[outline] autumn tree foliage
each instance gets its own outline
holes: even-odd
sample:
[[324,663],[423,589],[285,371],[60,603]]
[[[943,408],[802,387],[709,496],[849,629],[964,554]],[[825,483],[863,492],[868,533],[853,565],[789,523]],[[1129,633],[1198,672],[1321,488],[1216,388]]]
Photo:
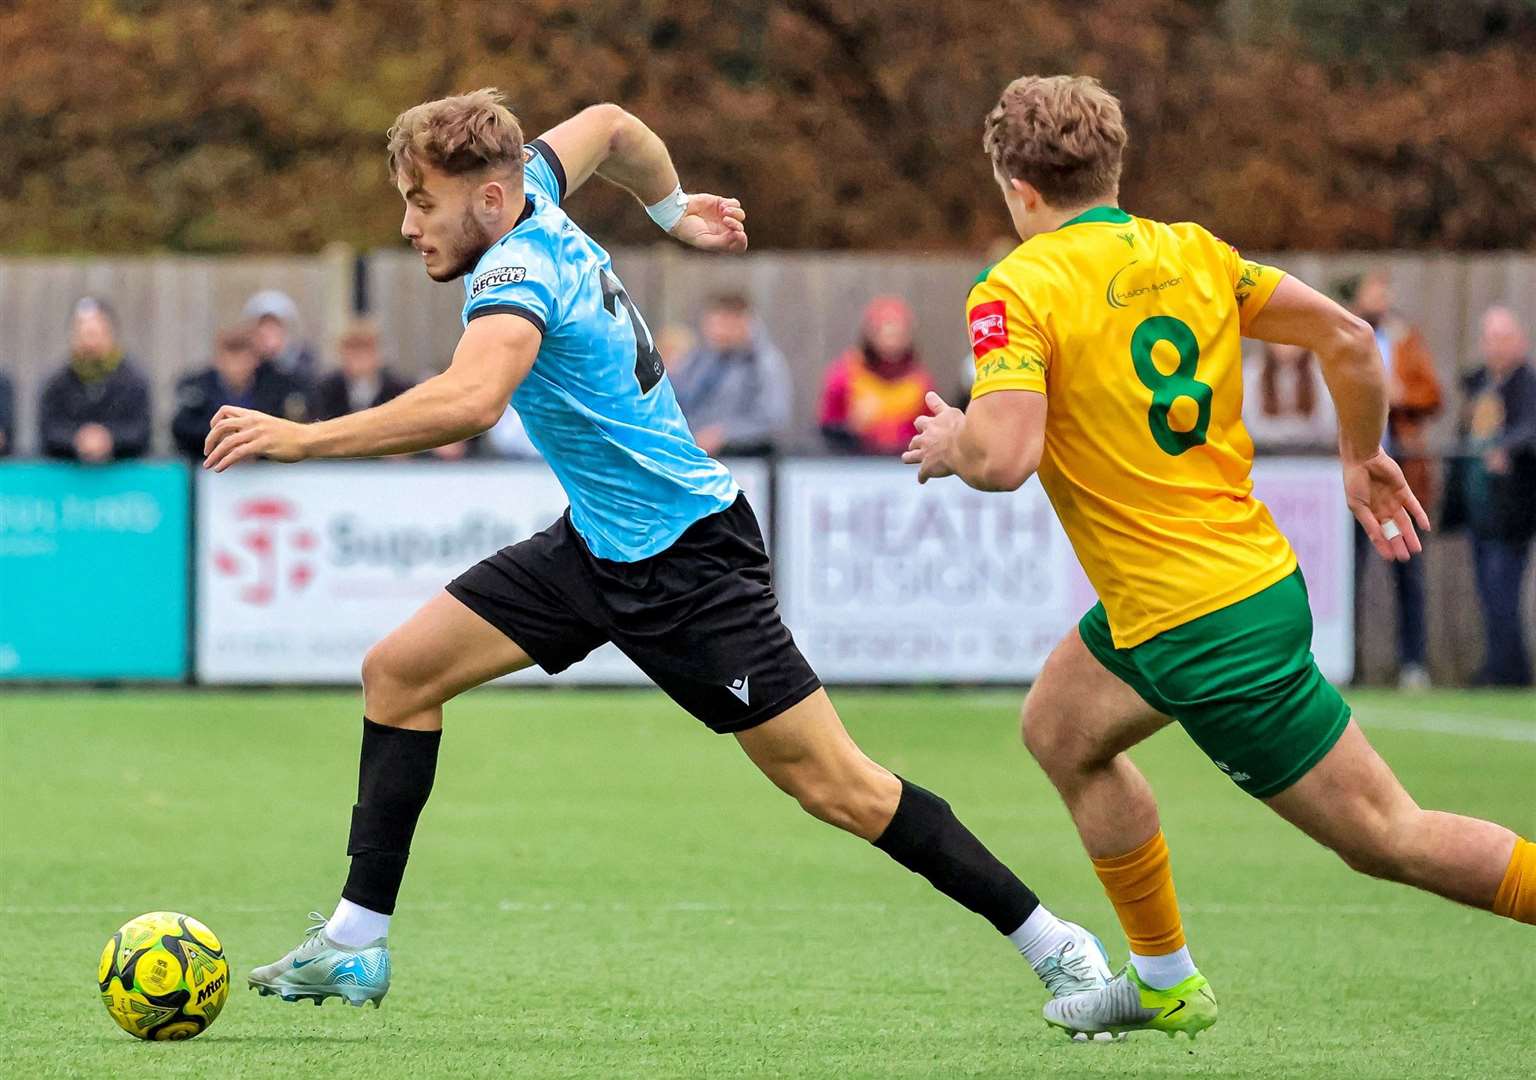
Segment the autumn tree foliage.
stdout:
[[[1123,97],[1133,133],[1122,201],[1139,214],[1203,220],[1232,241],[1260,248],[1517,247],[1536,241],[1536,5],[1527,0],[1295,0],[1245,4],[1236,0],[964,0],[609,0],[0,0],[0,248],[13,251],[309,252],[336,240],[368,248],[398,243],[398,202],[383,171],[383,131],[398,111],[422,99],[489,84],[507,90],[531,134],[589,103],[615,99],[642,116],[668,140],[688,185],[741,196],[758,246],[804,248],[978,249],[1007,227],[980,145],[980,120],[1006,80],[1024,72],[1090,72]],[[655,232],[619,192],[583,193],[582,216],[606,242],[650,242]]]

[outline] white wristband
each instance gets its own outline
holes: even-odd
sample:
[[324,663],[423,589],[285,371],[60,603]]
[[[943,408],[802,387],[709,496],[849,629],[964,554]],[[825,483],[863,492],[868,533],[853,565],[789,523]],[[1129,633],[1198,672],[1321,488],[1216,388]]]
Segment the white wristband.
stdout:
[[670,233],[686,213],[689,198],[683,193],[680,184],[671,193],[655,203],[646,206],[646,212],[655,223],[665,232]]

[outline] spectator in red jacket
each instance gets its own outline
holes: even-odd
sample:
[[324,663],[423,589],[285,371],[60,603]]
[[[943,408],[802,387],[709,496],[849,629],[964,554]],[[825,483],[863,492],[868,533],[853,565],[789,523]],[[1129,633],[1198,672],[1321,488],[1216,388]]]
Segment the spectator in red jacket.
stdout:
[[820,409],[820,428],[830,447],[847,452],[874,455],[900,455],[915,433],[914,418],[926,411],[924,396],[935,387],[930,373],[916,353],[914,345],[915,320],[910,306],[901,298],[886,296],[874,298],[863,313],[861,342],[836,359],[826,373]]

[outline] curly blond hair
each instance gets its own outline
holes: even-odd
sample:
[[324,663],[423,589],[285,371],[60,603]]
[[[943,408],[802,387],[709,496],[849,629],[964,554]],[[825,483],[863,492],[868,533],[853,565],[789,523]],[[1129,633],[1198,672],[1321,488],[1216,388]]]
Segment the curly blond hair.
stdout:
[[999,176],[1029,182],[1052,206],[1071,207],[1117,197],[1123,156],[1128,139],[1118,99],[1093,78],[1084,76],[1026,76],[1010,82],[984,122],[983,146]]
[[503,94],[495,88],[482,88],[472,92],[419,104],[399,114],[388,132],[388,161],[392,179],[403,174],[415,184],[420,184],[424,165],[452,176],[488,170],[520,173],[523,163],[523,133],[517,117],[507,108]]

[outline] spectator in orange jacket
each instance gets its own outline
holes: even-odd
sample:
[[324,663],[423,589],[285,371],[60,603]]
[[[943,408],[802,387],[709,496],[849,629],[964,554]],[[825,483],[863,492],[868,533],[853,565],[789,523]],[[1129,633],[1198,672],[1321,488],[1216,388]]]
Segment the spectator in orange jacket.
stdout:
[[[1373,327],[1386,371],[1389,394],[1389,413],[1386,449],[1401,465],[1407,482],[1426,508],[1431,508],[1437,494],[1428,438],[1429,424],[1442,408],[1442,389],[1428,345],[1420,330],[1394,310],[1390,274],[1378,269],[1340,284],[1339,293],[1350,309]],[[1398,637],[1399,685],[1412,690],[1427,687],[1423,560],[1391,564],[1398,604]],[[1370,547],[1362,531],[1356,530],[1356,580],[1362,579]]]
[[915,318],[909,305],[899,297],[881,296],[870,302],[863,315],[861,342],[838,357],[826,372],[820,408],[820,426],[824,437],[835,450],[872,455],[900,455],[915,434],[914,418],[926,412],[925,395],[935,387],[931,375],[916,353],[914,343]]

